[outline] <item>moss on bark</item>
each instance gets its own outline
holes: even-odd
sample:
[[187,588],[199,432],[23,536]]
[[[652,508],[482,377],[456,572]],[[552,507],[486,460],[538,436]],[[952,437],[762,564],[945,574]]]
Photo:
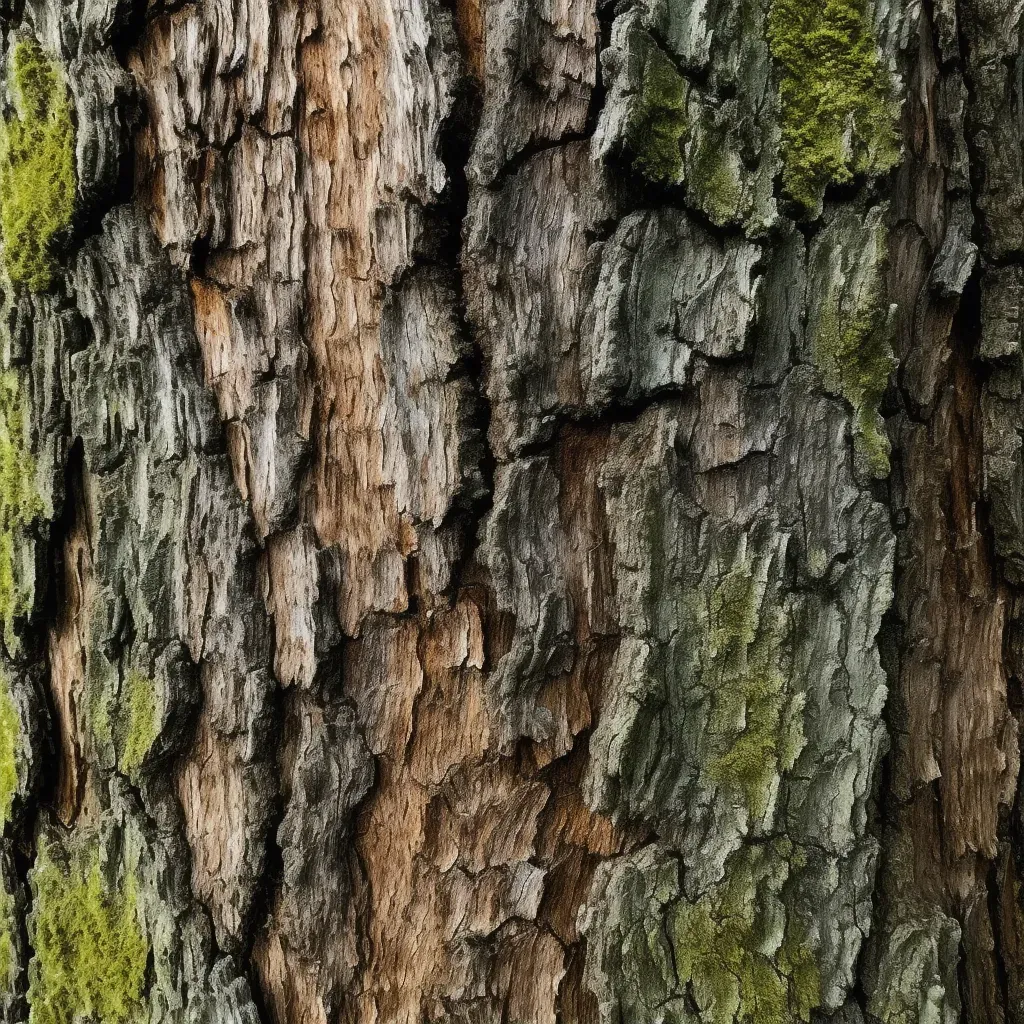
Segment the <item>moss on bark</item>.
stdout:
[[124,1024],[135,1016],[141,1007],[149,947],[139,923],[134,878],[111,892],[103,883],[97,852],[84,853],[64,867],[54,860],[50,846],[43,842],[32,876],[36,902],[30,920],[30,936],[35,953],[30,965],[29,1003],[31,1024],[69,1024],[82,1017],[106,1024]]
[[152,679],[133,669],[128,674],[121,697],[119,708],[119,768],[130,777],[136,776],[157,735],[159,723],[157,715],[156,690]]
[[802,694],[790,693],[781,659],[788,626],[784,609],[772,606],[764,582],[756,576],[757,566],[741,547],[734,564],[710,594],[708,636],[702,681],[714,698],[708,730],[725,744],[709,761],[706,774],[711,781],[742,791],[751,817],[757,822],[765,818],[780,773],[791,768],[802,745]]
[[[20,728],[18,712],[11,693],[10,682],[5,673],[0,672],[0,831],[9,820],[14,798],[18,787],[18,755]],[[0,967],[0,979],[5,974]]]
[[810,1019],[811,1010],[820,1004],[820,975],[814,955],[787,922],[778,895],[789,874],[790,843],[781,841],[764,846],[745,848],[729,859],[724,880],[696,902],[683,901],[675,908],[671,931],[680,983],[691,986],[702,1019],[709,1024],[789,1024]]
[[26,409],[18,373],[14,370],[0,371],[0,620],[3,624],[4,638],[9,650],[17,647],[13,626],[14,617],[26,613],[31,600],[31,588],[21,583],[18,561],[18,552],[22,545],[24,531],[45,511],[35,483],[35,466],[26,435]]
[[640,92],[636,107],[627,129],[625,141],[630,152],[634,169],[653,181],[669,184],[681,181],[683,169],[682,143],[687,130],[686,101],[688,86],[669,58],[657,45],[649,43],[644,57]]
[[898,159],[898,145],[894,127],[895,113],[888,76],[881,63],[863,0],[773,0],[769,12],[768,41],[779,72],[782,110],[783,186],[786,194],[808,212],[817,210],[827,184],[848,182],[858,172],[882,173]]
[[34,40],[21,40],[15,45],[11,60],[11,81],[16,110],[15,116],[7,120],[0,135],[0,228],[3,238],[3,263],[13,284],[37,292],[46,290],[52,284],[54,247],[58,237],[70,224],[74,209],[75,187],[74,127],[60,63],[48,56]]

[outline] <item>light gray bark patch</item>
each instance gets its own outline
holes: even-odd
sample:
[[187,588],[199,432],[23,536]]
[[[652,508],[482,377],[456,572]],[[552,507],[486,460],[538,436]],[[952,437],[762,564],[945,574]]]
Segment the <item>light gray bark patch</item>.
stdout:
[[582,398],[579,365],[584,320],[594,295],[599,249],[596,242],[602,224],[614,212],[600,170],[589,162],[583,142],[541,152],[507,177],[493,190],[473,190],[468,211],[465,282],[467,310],[487,363],[487,390],[491,405],[490,444],[501,462],[531,443],[550,439],[560,410],[580,405]]
[[559,483],[548,457],[518,461],[496,472],[493,508],[484,525],[482,557],[489,570],[499,598],[499,608],[513,613],[516,624],[510,650],[500,659],[489,681],[494,714],[502,724],[498,746],[507,749],[520,736],[529,736],[539,742],[551,738],[555,724],[550,711],[536,703],[544,682],[571,668],[575,647],[572,628],[572,607],[565,577],[568,541],[554,512],[559,502]]
[[592,314],[584,322],[580,360],[586,412],[601,413],[616,401],[630,404],[669,389],[679,390],[689,382],[692,352],[719,359],[742,354],[755,313],[760,281],[756,267],[761,251],[758,246],[735,239],[722,240],[696,225],[684,213],[666,210],[637,212],[624,218],[601,248],[599,274],[592,301]]
[[600,172],[586,161],[579,146],[538,155],[494,192],[476,192],[469,219],[467,294],[470,314],[486,353],[492,416],[489,439],[501,461],[550,437],[559,420],[600,415],[613,406],[635,404],[667,390],[679,390],[690,380],[692,352],[725,359],[743,352],[756,311],[761,248],[737,238],[721,239],[676,210],[637,211],[624,217],[604,242],[599,237],[614,208]]
[[488,82],[479,126],[467,171],[473,183],[491,186],[508,164],[525,151],[579,136],[585,128],[592,90],[596,82],[599,29],[595,0],[569,0],[561,4],[542,3],[537,0],[503,0],[483,6],[484,34],[487,42],[484,71]]

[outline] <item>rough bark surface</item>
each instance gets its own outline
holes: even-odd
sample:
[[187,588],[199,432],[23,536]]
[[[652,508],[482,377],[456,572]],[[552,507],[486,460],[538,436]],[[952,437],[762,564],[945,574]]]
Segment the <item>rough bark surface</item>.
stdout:
[[1024,655],[1024,0],[209,0],[181,2],[6,0],[0,18],[0,1014],[34,1024],[827,1024],[1024,1024],[1024,819],[1019,794]]

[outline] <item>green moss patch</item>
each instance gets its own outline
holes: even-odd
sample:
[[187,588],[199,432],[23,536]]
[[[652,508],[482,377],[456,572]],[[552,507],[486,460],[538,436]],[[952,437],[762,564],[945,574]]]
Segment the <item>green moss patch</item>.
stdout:
[[119,709],[120,731],[119,754],[119,768],[130,777],[134,777],[157,736],[159,724],[157,713],[156,692],[153,680],[135,670],[131,670],[124,684]]
[[[876,478],[883,478],[889,474],[890,445],[879,409],[896,361],[891,347],[891,320],[889,308],[883,297],[883,268],[886,251],[886,232],[883,224],[879,221],[865,225],[862,249],[853,255],[856,262],[836,279],[831,272],[818,283],[823,295],[813,321],[812,341],[814,360],[822,372],[825,388],[847,400],[854,412],[853,429],[855,453],[864,472]],[[816,261],[831,266],[834,256],[830,248],[825,245]]]
[[35,465],[26,441],[26,411],[18,375],[14,370],[0,371],[0,620],[3,624],[5,642],[10,650],[17,647],[12,625],[14,618],[29,611],[32,589],[19,584],[16,557],[26,528],[44,512],[43,503],[35,487]]
[[797,934],[795,926],[787,925],[785,912],[778,895],[789,873],[786,842],[741,849],[729,859],[724,880],[696,902],[680,902],[673,912],[671,932],[680,984],[690,985],[702,1019],[710,1024],[789,1024],[810,1019],[811,1010],[820,1004],[820,973],[813,953]]
[[773,0],[769,11],[768,38],[772,55],[779,69],[782,112],[783,186],[787,195],[809,212],[816,209],[828,184],[849,182],[856,172],[884,172],[898,160],[894,105],[889,77],[881,63],[863,0]]
[[625,133],[625,143],[632,156],[632,167],[651,181],[669,184],[681,181],[683,169],[682,143],[687,130],[686,105],[688,85],[669,58],[649,37],[644,35],[643,60],[639,93]]
[[[0,832],[9,820],[14,798],[18,788],[18,756],[20,732],[20,720],[10,687],[10,682],[5,673],[0,672]],[[4,974],[0,968],[0,978]]]
[[13,935],[15,926],[14,915],[14,898],[7,889],[5,882],[0,882],[0,990],[7,991],[11,989],[14,980],[12,976],[17,965]]
[[826,387],[846,399],[854,409],[854,444],[870,475],[882,479],[889,474],[891,447],[878,411],[895,363],[885,328],[888,312],[875,293],[845,317],[834,298],[823,307],[816,344],[817,361],[823,372]]
[[708,610],[708,642],[704,655],[702,682],[712,696],[713,706],[708,729],[718,749],[705,768],[708,780],[741,791],[751,816],[758,821],[766,815],[778,776],[792,767],[803,744],[802,722],[803,694],[790,693],[782,666],[782,654],[789,622],[783,608],[772,606],[772,595],[767,591],[766,582],[758,577],[756,563],[741,549],[734,564],[711,592]]
[[687,167],[687,182],[693,201],[714,223],[721,226],[737,215],[743,199],[743,192],[738,172],[731,163],[727,140],[724,132],[709,131],[703,134]]
[[38,292],[46,290],[52,282],[55,239],[70,225],[74,209],[75,186],[74,128],[61,66],[33,40],[22,40],[15,45],[11,59],[11,84],[17,114],[4,124],[0,137],[0,232],[3,240],[2,261],[13,284]]
[[135,883],[132,878],[112,892],[103,885],[97,854],[73,860],[66,868],[53,860],[48,845],[42,844],[33,875],[35,902],[30,921],[30,935],[35,952],[29,971],[30,1024],[72,1024],[77,1019],[89,1019],[105,1024],[122,1024],[136,1017],[141,1009],[149,948],[138,921]]
[[116,768],[130,779],[136,780],[147,755],[158,735],[160,723],[157,688],[154,680],[135,668],[129,669],[119,684],[119,667],[95,658],[91,663],[87,689],[87,720],[97,761],[105,767]]

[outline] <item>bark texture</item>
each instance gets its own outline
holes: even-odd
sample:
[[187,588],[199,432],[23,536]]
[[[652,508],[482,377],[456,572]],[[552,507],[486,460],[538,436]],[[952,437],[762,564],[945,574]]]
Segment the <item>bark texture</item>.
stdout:
[[0,1011],[4,1020],[56,1024],[1024,1024],[1024,819],[1018,797],[1024,656],[1024,0],[152,0],[5,0],[0,16]]

